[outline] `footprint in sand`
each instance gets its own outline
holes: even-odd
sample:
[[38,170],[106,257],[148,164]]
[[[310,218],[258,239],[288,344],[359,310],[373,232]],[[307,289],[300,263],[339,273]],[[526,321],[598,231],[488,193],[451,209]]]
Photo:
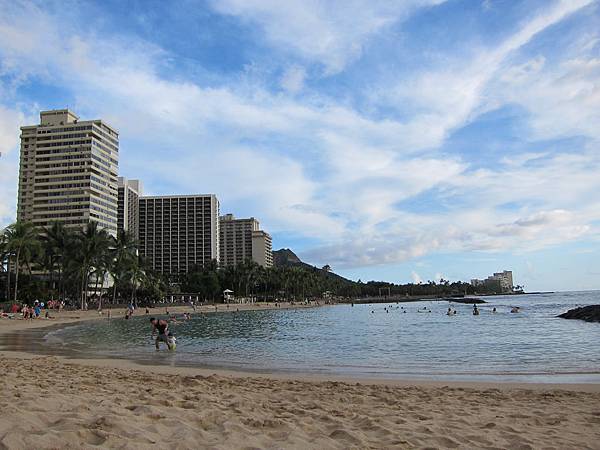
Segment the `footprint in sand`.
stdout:
[[329,434],[329,437],[337,441],[343,441],[354,445],[358,445],[362,442],[350,433],[345,430],[341,429],[337,429]]

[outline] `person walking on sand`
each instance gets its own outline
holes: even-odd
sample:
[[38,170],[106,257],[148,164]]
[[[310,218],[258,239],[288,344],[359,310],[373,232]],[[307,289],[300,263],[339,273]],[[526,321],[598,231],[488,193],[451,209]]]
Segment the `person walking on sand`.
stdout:
[[161,341],[166,343],[167,346],[170,350],[170,346],[168,338],[168,322],[161,319],[152,318],[150,318],[150,322],[152,325],[152,337],[154,337],[155,332],[158,331],[158,334],[155,340],[156,351],[160,349],[159,344]]

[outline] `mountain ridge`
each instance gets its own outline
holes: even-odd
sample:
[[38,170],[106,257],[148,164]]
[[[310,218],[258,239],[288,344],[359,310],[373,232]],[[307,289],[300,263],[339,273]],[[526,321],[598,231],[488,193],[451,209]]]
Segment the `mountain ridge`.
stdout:
[[310,270],[316,270],[321,272],[328,277],[350,284],[355,284],[355,282],[324,268],[320,268],[304,262],[289,248],[283,248],[273,252],[273,263],[274,267],[299,267]]

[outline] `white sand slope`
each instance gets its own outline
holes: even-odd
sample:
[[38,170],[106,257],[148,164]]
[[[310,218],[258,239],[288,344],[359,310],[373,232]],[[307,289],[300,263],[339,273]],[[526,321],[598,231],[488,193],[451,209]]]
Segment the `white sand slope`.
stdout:
[[55,357],[17,358],[2,356],[0,360],[3,371],[0,405],[0,448],[19,449],[117,448],[132,449],[160,448],[179,449],[216,448],[285,448],[312,449],[341,448],[452,448],[571,449],[600,448],[600,393],[556,390],[490,389],[474,389],[421,386],[411,387],[268,379],[263,378],[154,373],[150,370],[90,366],[65,362]]

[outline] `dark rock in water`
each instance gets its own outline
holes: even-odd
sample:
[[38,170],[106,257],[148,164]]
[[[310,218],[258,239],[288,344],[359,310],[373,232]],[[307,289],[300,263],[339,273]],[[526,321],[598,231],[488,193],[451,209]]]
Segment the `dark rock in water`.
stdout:
[[600,305],[589,305],[591,306],[580,307],[570,310],[565,313],[559,315],[558,317],[569,319],[576,319],[583,320],[589,322],[600,322]]
[[448,301],[457,303],[466,304],[483,304],[488,302],[478,298],[446,298],[443,300],[448,300]]

